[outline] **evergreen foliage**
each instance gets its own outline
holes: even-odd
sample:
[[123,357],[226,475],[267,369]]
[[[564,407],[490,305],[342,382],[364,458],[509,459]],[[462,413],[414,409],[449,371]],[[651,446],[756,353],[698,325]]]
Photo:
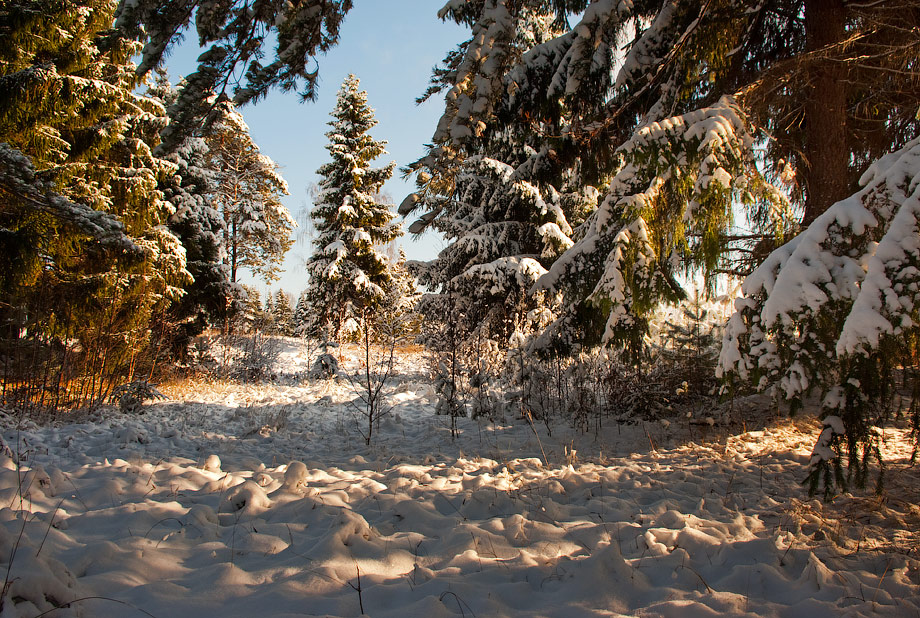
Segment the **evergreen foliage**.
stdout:
[[277,164],[261,152],[250,136],[249,129],[241,115],[229,101],[218,102],[214,114],[216,118],[204,137],[208,148],[206,165],[216,181],[214,196],[215,205],[223,220],[223,258],[232,282],[236,283],[239,267],[245,267],[268,283],[277,280],[283,256],[293,244],[292,233],[297,223],[280,201],[281,195],[288,195],[287,184],[280,175]]
[[145,42],[139,72],[145,74],[161,64],[164,57],[187,30],[194,30],[200,46],[208,49],[199,57],[197,70],[186,78],[187,83],[175,104],[174,121],[163,135],[169,149],[197,131],[212,109],[215,95],[232,95],[233,103],[240,105],[263,98],[271,88],[278,87],[285,92],[297,90],[305,101],[315,99],[317,79],[316,56],[328,51],[337,43],[342,20],[353,5],[351,0],[180,0],[163,3],[157,0],[120,0],[115,27],[127,37]]
[[[241,302],[241,309],[237,317],[238,322],[240,323],[244,331],[257,332],[264,330],[270,319],[263,305],[260,292],[254,287],[243,284],[242,286],[243,292]],[[270,297],[268,300],[270,308]]]
[[[720,358],[720,372],[731,384],[750,383],[760,390],[776,384],[782,397],[796,409],[808,394],[819,392],[825,414],[842,420],[837,437],[825,445],[846,446],[851,477],[859,484],[866,480],[869,461],[878,456],[878,436],[872,427],[890,414],[898,372],[917,381],[910,367],[916,354],[918,291],[920,279],[920,140],[915,140],[905,147],[874,162],[862,179],[863,190],[834,204],[793,240],[773,252],[747,279],[726,330]],[[814,463],[813,481],[817,487],[818,477],[844,479],[839,470],[832,477],[830,467],[838,464],[824,452]],[[919,427],[916,406],[912,406],[914,427]]]
[[293,328],[294,308],[292,304],[291,299],[284,291],[279,289],[274,295],[272,299],[266,301],[272,300],[271,311],[271,319],[273,332],[280,335],[289,336],[293,334]]
[[[176,172],[163,186],[164,197],[172,204],[175,211],[168,221],[169,228],[180,240],[186,252],[186,267],[194,280],[185,287],[185,294],[173,304],[168,315],[174,330],[172,345],[176,354],[184,355],[193,336],[199,335],[207,326],[218,324],[226,325],[237,309],[239,292],[234,289],[229,278],[229,270],[223,263],[223,218],[214,203],[220,180],[220,173],[211,167],[208,142],[202,137],[188,136],[164,158],[176,165]],[[158,72],[156,81],[147,94],[159,101],[170,111],[178,96],[178,90],[170,85],[164,72]]]
[[536,187],[525,180],[509,165],[488,157],[472,156],[466,160],[456,178],[454,194],[442,206],[432,224],[449,242],[434,261],[416,268],[420,281],[430,292],[420,300],[419,311],[425,316],[427,345],[436,347],[443,344],[445,323],[463,341],[476,333],[505,342],[514,331],[532,329],[527,313],[535,306],[527,294],[555,257],[572,245],[570,217],[576,220],[592,207],[597,193],[590,187],[581,194],[560,195],[552,191],[544,198]]
[[2,294],[7,341],[14,347],[27,343],[19,339],[20,329],[27,328],[31,342],[66,353],[68,341],[79,340],[81,349],[76,362],[89,374],[96,374],[76,398],[84,402],[100,400],[107,380],[132,373],[150,337],[150,322],[183,293],[181,287],[189,281],[182,245],[164,224],[173,211],[158,187],[174,172],[174,165],[152,154],[167,119],[162,104],[135,91],[140,82],[131,59],[139,47],[110,30],[114,6],[109,2],[46,1],[4,3],[0,23],[0,142],[3,201],[0,212],[5,242]]
[[359,90],[359,79],[350,74],[340,89],[330,123],[328,150],[332,160],[317,171],[321,176],[320,189],[311,216],[318,235],[314,242],[314,251],[306,263],[310,278],[306,294],[311,310],[309,331],[336,339],[355,331],[365,317],[384,303],[393,284],[393,263],[380,248],[400,235],[401,231],[389,204],[379,203],[377,198],[384,183],[391,177],[395,162],[379,168],[369,167],[372,161],[385,153],[385,142],[375,140],[367,133],[377,124],[365,92]]
[[310,307],[308,297],[304,289],[301,293],[295,306],[292,321],[292,325],[293,333],[299,336],[303,334],[309,325]]
[[[845,440],[858,481],[873,450],[870,428],[879,400],[867,381],[884,389],[886,375],[897,366],[913,336],[915,288],[908,282],[915,228],[909,214],[914,185],[880,170],[904,168],[920,126],[916,109],[920,80],[916,65],[920,3],[910,0],[876,3],[845,3],[840,0],[694,1],[448,1],[439,15],[470,27],[472,35],[437,68],[427,95],[446,89],[446,105],[427,155],[412,166],[419,189],[400,210],[421,215],[411,231],[435,226],[456,196],[463,194],[467,161],[487,157],[507,162],[515,176],[535,186],[541,198],[594,186],[602,188],[598,208],[580,225],[570,217],[572,246],[550,265],[532,290],[557,300],[556,318],[534,345],[541,349],[603,342],[627,346],[635,357],[644,353],[650,315],[660,303],[685,298],[678,274],[702,272],[710,286],[718,273],[751,274],[723,355],[726,372],[765,388],[777,382],[795,399],[815,385],[830,393],[826,410],[844,409]],[[840,203],[864,202],[871,219]],[[858,194],[858,180],[874,160],[875,166]],[[733,205],[742,204],[743,220],[735,221]],[[802,240],[783,245],[803,228]],[[886,227],[898,212],[898,227]]]
[[[686,296],[676,277],[692,267],[702,267],[707,274],[718,270],[724,251],[721,237],[731,224],[733,203],[768,204],[780,224],[787,204],[782,194],[763,181],[753,155],[753,136],[748,132],[745,118],[732,99],[723,99],[711,107],[644,126],[617,150],[625,163],[607,186],[607,196],[579,231],[577,241],[538,283],[538,289],[563,292],[567,302],[558,318],[545,333],[541,345],[570,338],[569,324],[576,324],[581,331],[573,334],[581,340],[599,340],[629,347],[636,355],[642,352],[650,316],[662,301],[676,302]],[[607,316],[602,332],[592,316]]]
[[[834,2],[765,2],[753,7],[741,2],[499,1],[447,2],[440,15],[471,27],[472,38],[448,55],[429,92],[447,90],[447,103],[428,155],[412,166],[420,190],[401,210],[422,212],[413,232],[433,224],[460,186],[466,158],[485,155],[505,161],[544,195],[594,185],[606,186],[599,217],[576,229],[566,263],[591,263],[578,273],[560,263],[566,281],[551,273],[538,288],[565,294],[562,319],[554,324],[551,338],[557,340],[569,327],[572,340],[589,343],[622,339],[618,330],[641,331],[653,305],[683,295],[670,281],[679,270],[701,268],[709,275],[740,266],[727,250],[747,256],[740,268],[748,269],[794,231],[796,219],[770,182],[786,179],[792,206],[806,209],[808,218],[847,194],[865,163],[911,138],[917,127],[911,95],[916,86],[908,65],[917,41],[895,23],[893,6],[835,8]],[[832,64],[863,80],[850,88],[846,79],[831,80],[854,102],[871,96],[877,106],[846,105],[841,118],[830,88],[823,88]],[[833,157],[842,146],[854,155],[835,177],[825,179],[826,171],[803,160]],[[750,234],[739,234],[730,216],[732,200],[743,199]],[[848,129],[845,136],[812,127],[828,117]],[[917,17],[914,2],[896,3],[910,20]],[[645,274],[633,272],[638,251],[645,254]],[[717,140],[696,132],[713,128],[720,133]],[[577,24],[569,28],[565,19],[581,12]],[[844,14],[843,27],[827,18]],[[632,197],[647,202],[641,214]],[[870,96],[865,83],[877,88]],[[690,206],[680,213],[679,201]]]

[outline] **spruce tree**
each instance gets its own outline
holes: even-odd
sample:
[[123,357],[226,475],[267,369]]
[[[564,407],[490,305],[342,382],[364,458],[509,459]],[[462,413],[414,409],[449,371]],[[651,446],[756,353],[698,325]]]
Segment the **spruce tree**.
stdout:
[[[304,100],[315,99],[318,72],[315,68],[317,56],[329,51],[338,41],[342,21],[352,6],[352,0],[261,0],[257,3],[246,0],[183,0],[165,3],[158,0],[119,0],[114,28],[122,35],[145,43],[138,72],[145,74],[159,66],[172,47],[190,30],[199,45],[208,49],[199,57],[197,70],[187,77],[187,84],[176,103],[173,121],[164,133],[164,141],[169,151],[187,135],[196,133],[209,116],[213,96],[227,95],[237,105],[259,100],[276,86],[285,92],[297,91]],[[231,93],[229,84],[236,84]]]
[[[185,287],[185,294],[173,303],[168,318],[172,323],[173,333],[172,345],[177,354],[184,354],[192,337],[199,334],[208,326],[225,325],[239,305],[238,296],[229,280],[229,269],[222,263],[224,226],[221,214],[214,206],[220,180],[219,175],[209,164],[209,146],[204,138],[190,135],[185,137],[179,145],[163,158],[176,165],[175,175],[168,178],[162,188],[165,197],[175,209],[168,221],[168,227],[180,240],[186,253],[187,269],[194,280]],[[148,90],[148,95],[162,103],[168,110],[172,110],[182,84],[177,89],[170,85],[164,71],[159,71],[155,82]]]
[[[241,303],[241,309],[237,317],[245,330],[253,333],[262,331],[268,321],[268,317],[262,303],[261,293],[254,287],[243,284],[241,286],[243,291]],[[267,298],[270,302],[271,297]]]
[[[447,88],[447,107],[428,154],[405,170],[417,173],[418,192],[403,202],[399,213],[407,215],[417,210],[426,211],[409,229],[414,233],[430,227],[440,232],[449,243],[436,259],[423,267],[416,267],[420,281],[432,292],[421,299],[419,310],[425,315],[426,341],[430,347],[480,336],[506,343],[512,332],[533,330],[530,310],[539,303],[527,293],[548,267],[572,243],[571,234],[595,205],[597,191],[591,186],[567,184],[548,185],[539,169],[527,164],[532,154],[542,148],[545,139],[506,122],[496,131],[480,119],[498,113],[494,106],[503,87],[503,73],[522,60],[528,50],[565,32],[557,10],[564,12],[566,3],[518,3],[513,8],[497,2],[445,6],[440,15],[471,25],[473,37],[445,59],[445,68],[435,70],[431,87],[419,101]],[[543,126],[545,134],[560,134],[561,124]],[[466,124],[454,121],[459,114],[473,120]]]
[[[809,394],[818,393],[827,423],[821,449],[816,448],[809,479],[814,490],[821,485],[828,495],[851,480],[860,485],[868,479],[869,463],[880,458],[880,435],[873,429],[897,409],[896,376],[915,393],[910,412],[915,438],[920,445],[920,411],[917,400],[920,376],[914,368],[920,334],[916,317],[920,302],[920,184],[920,138],[875,162],[862,178],[863,188],[852,196],[833,204],[799,235],[775,251],[746,279],[723,337],[719,371],[732,388],[750,385],[759,390],[771,389],[795,411]],[[841,462],[843,452],[847,454],[848,472],[844,473]]]
[[369,167],[372,161],[385,153],[385,142],[376,140],[368,133],[377,123],[364,91],[359,90],[359,79],[349,74],[339,91],[326,146],[332,160],[317,171],[323,179],[311,215],[318,235],[314,242],[314,252],[306,262],[310,279],[306,293],[311,309],[311,331],[318,334],[325,332],[334,339],[340,338],[370,316],[385,300],[393,279],[393,265],[381,248],[402,234],[390,204],[377,202],[381,188],[393,173],[395,162],[379,168]]
[[432,224],[449,242],[434,261],[415,266],[420,282],[430,291],[420,299],[419,310],[425,318],[426,346],[442,347],[447,339],[446,328],[460,341],[479,336],[505,343],[513,332],[534,330],[527,317],[534,304],[528,293],[556,257],[571,245],[572,223],[591,209],[596,191],[588,187],[581,195],[550,192],[544,197],[537,187],[527,181],[509,165],[488,157],[472,156],[465,161],[456,179],[452,198],[446,201]]
[[309,325],[310,308],[306,290],[303,290],[299,296],[294,311],[292,319],[292,324],[293,334],[297,336],[302,336]]
[[[794,404],[812,390],[826,394],[824,412],[845,419],[828,425],[847,434],[827,441],[830,446],[845,445],[856,480],[862,480],[875,449],[870,423],[881,413],[889,378],[916,339],[913,229],[914,184],[910,181],[920,123],[916,113],[920,12],[918,2],[848,3],[830,0],[744,2],[576,0],[506,2],[486,0],[446,4],[440,15],[471,26],[472,36],[436,70],[432,90],[447,89],[445,112],[437,126],[429,154],[415,166],[419,191],[402,210],[421,214],[413,229],[418,232],[437,221],[470,156],[489,156],[507,161],[544,195],[553,189],[594,185],[603,189],[597,208],[571,236],[572,243],[534,288],[560,300],[556,319],[538,341],[538,347],[604,343],[628,346],[641,355],[650,317],[660,303],[685,298],[679,274],[703,272],[710,284],[719,273],[750,274],[723,348],[723,374],[764,389],[776,385]],[[577,15],[574,26],[519,53],[513,50],[528,29],[528,11],[555,11],[560,22]],[[507,157],[515,142],[529,151],[522,162]],[[742,204],[743,220],[735,220],[735,204]]]
[[289,336],[293,334],[293,327],[294,309],[290,298],[287,293],[279,289],[274,295],[271,310],[271,316],[273,324],[273,332],[280,335]]
[[4,163],[2,210],[6,266],[0,305],[23,308],[31,338],[54,342],[80,341],[85,370],[102,376],[82,396],[90,400],[104,393],[105,383],[132,375],[150,338],[151,319],[181,294],[188,279],[181,243],[164,225],[172,210],[159,187],[174,171],[173,165],[153,154],[167,120],[163,105],[135,91],[140,83],[132,59],[139,46],[111,31],[114,6],[108,2],[7,2],[2,8],[0,58],[0,140]]
[[[565,294],[560,317],[544,341],[637,343],[650,312],[660,302],[684,296],[676,277],[683,269],[702,269],[708,276],[727,270],[749,272],[773,247],[791,237],[800,221],[809,222],[831,203],[846,196],[871,160],[907,143],[917,132],[913,55],[919,43],[897,21],[915,22],[918,18],[916,2],[836,6],[829,1],[763,2],[754,7],[740,1],[710,2],[529,1],[510,3],[487,0],[474,3],[449,3],[439,14],[470,26],[472,36],[436,70],[431,91],[447,90],[445,111],[436,128],[430,153],[415,165],[419,191],[401,210],[421,211],[414,232],[436,223],[470,156],[488,156],[508,163],[544,196],[592,185],[607,187],[596,216],[574,233],[574,245],[539,289]],[[746,222],[733,222],[732,202],[744,201]],[[769,185],[778,181],[786,183],[784,196]],[[739,234],[732,223],[745,223],[750,230]],[[578,19],[572,27],[558,27],[571,17]],[[714,129],[713,137],[692,132]],[[694,150],[705,143],[706,156]],[[847,104],[839,105],[841,87]]]

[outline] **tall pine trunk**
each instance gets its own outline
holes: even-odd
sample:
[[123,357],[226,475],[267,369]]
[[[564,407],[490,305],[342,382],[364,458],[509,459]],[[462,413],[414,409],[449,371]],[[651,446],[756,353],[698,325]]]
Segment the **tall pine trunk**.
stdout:
[[844,0],[805,0],[806,52],[819,55],[811,64],[805,106],[805,138],[804,151],[806,167],[805,179],[806,199],[803,224],[808,225],[831,205],[849,194],[848,168],[849,154],[847,139],[847,111],[846,64],[831,57],[838,54],[839,50],[819,51],[843,41],[846,35]]
[[238,255],[238,239],[239,239],[237,227],[237,223],[234,219],[232,223],[232,231],[230,237],[230,249],[231,271],[230,281],[235,284],[237,279]]

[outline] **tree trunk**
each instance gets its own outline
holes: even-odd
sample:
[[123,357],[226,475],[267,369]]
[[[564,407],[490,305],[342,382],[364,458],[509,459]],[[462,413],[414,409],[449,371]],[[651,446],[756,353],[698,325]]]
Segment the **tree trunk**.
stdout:
[[230,279],[232,283],[236,283],[237,275],[237,252],[238,234],[236,221],[233,221],[232,226],[232,230],[230,242],[231,275]]
[[846,66],[841,62],[833,60],[831,56],[839,55],[839,50],[819,51],[844,40],[846,35],[844,0],[805,0],[806,52],[817,52],[818,57],[811,62],[805,107],[805,180],[806,199],[803,224],[808,225],[831,205],[849,194],[848,164],[850,155],[847,140],[847,109]]
[[368,398],[367,408],[368,424],[368,430],[366,438],[366,445],[370,445],[376,411],[377,404],[371,377],[371,359],[369,330],[367,313],[367,309],[362,310],[362,322],[364,330],[365,360],[366,383]]

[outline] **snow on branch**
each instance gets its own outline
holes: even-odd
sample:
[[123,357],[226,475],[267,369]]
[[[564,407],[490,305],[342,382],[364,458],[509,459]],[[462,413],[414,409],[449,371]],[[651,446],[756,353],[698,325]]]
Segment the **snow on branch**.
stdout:
[[632,14],[632,2],[628,0],[600,0],[589,5],[586,9],[580,21],[566,38],[570,43],[567,51],[558,64],[548,91],[549,97],[572,94],[579,90],[582,82],[591,72],[608,68],[610,63],[608,55],[614,41],[609,38],[615,34]]
[[[581,91],[584,83],[595,89],[598,83],[605,84],[601,89],[612,86],[613,67],[616,60],[615,50],[620,36],[635,15],[632,2],[624,0],[598,0],[589,4],[574,27],[566,32],[535,45],[524,53],[508,70],[504,78],[504,89],[507,94],[504,103],[506,109],[513,111],[542,109],[547,103],[555,105],[564,98],[569,99]],[[596,91],[586,96],[594,104],[599,103]]]
[[809,468],[814,469],[823,462],[833,461],[837,455],[831,446],[835,436],[845,436],[844,424],[841,418],[837,416],[831,415],[824,418],[822,431],[815,445],[810,459]]
[[635,82],[654,73],[654,68],[660,61],[663,55],[661,49],[668,50],[672,47],[674,38],[670,31],[674,26],[675,18],[679,10],[679,2],[669,1],[664,4],[658,14],[649,26],[633,44],[630,48],[617,75],[615,85],[620,88],[630,82]]
[[520,289],[527,289],[535,283],[537,279],[545,273],[546,269],[536,260],[532,258],[517,256],[501,257],[490,263],[474,265],[460,276],[461,280],[474,281],[489,290],[489,294],[494,296],[507,295],[510,291]]
[[486,0],[478,21],[472,26],[472,36],[463,59],[458,67],[453,86],[446,95],[447,110],[441,119],[433,139],[435,143],[450,142],[460,143],[481,132],[485,126],[479,118],[491,115],[496,97],[501,94],[501,81],[515,27],[514,19],[505,5],[505,0]]
[[764,181],[754,165],[752,149],[755,141],[739,108],[731,97],[723,97],[715,105],[642,126],[617,150],[621,164],[601,205],[576,232],[576,243],[561,256],[533,289],[563,293],[572,308],[585,302],[607,314],[607,324],[603,338],[606,343],[618,338],[624,330],[634,330],[637,318],[642,318],[660,300],[676,300],[682,293],[673,276],[683,264],[694,263],[711,272],[721,253],[719,235],[730,224],[732,200],[783,200],[779,193]]
[[108,248],[129,253],[139,253],[143,250],[127,235],[124,224],[114,216],[72,201],[55,191],[52,185],[39,179],[31,160],[24,154],[5,143],[0,143],[0,191],[30,208],[49,213],[56,219],[69,225]]
[[884,195],[889,199],[900,204],[885,233],[875,247],[875,253],[868,260],[867,273],[837,342],[836,351],[838,355],[864,353],[878,348],[880,337],[887,335],[897,336],[915,324],[912,317],[917,306],[917,295],[920,288],[920,205],[920,140],[916,140],[900,152],[879,161],[868,173],[873,176],[884,174],[887,191]]
[[746,280],[725,334],[720,359],[720,374],[753,381],[761,389],[778,382],[789,400],[797,399],[815,385],[835,380],[836,360],[848,356],[869,356],[877,350],[885,337],[896,337],[915,325],[913,319],[920,282],[920,138],[877,160],[861,178],[862,190],[832,205],[795,239],[774,251]]

